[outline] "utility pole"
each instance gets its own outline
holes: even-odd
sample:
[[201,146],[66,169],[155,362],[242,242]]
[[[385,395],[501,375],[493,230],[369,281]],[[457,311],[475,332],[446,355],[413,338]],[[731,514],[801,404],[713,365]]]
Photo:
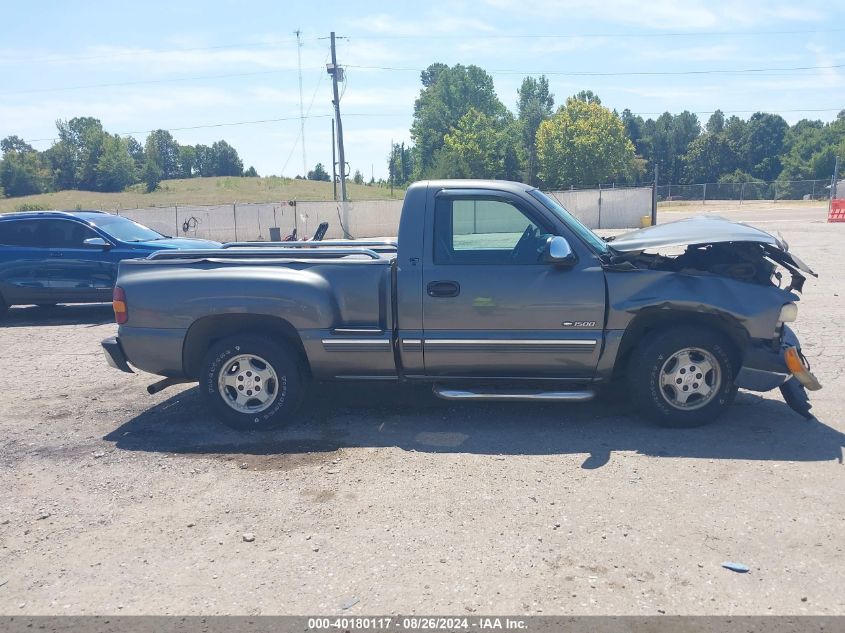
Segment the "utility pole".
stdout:
[[303,87],[302,76],[301,53],[302,44],[300,38],[301,32],[299,28],[295,32],[297,40],[298,63],[299,79],[300,113],[301,133],[300,137],[302,149],[303,169],[303,177],[305,177],[308,171],[306,154],[305,137],[305,122],[303,104]]
[[333,199],[337,202],[337,165],[335,149],[335,122],[333,118],[331,122],[332,146],[332,165],[333,169],[332,173],[333,193]]
[[658,196],[657,192],[658,182],[658,166],[655,161],[654,172],[654,178],[652,196],[651,221],[651,225],[654,226],[657,221],[657,208]]
[[835,161],[833,174],[831,180],[830,196],[830,200],[836,199],[838,194],[837,190],[839,169],[840,161],[839,156],[835,156]]
[[338,81],[343,79],[343,69],[338,67],[336,56],[335,33],[333,30],[330,35],[331,49],[331,63],[327,68],[327,72],[332,76],[333,88],[333,103],[335,112],[337,135],[337,145],[339,165],[341,192],[341,202],[347,202],[346,179],[346,165],[344,147],[342,122],[340,111],[340,102],[338,86]]

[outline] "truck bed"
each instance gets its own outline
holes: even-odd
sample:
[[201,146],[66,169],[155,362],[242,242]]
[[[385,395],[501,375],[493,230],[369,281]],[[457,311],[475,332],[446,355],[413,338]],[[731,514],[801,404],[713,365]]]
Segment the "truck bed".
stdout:
[[[388,243],[372,244],[382,252],[355,245],[307,242],[294,244],[233,246],[200,252],[187,251],[122,262],[118,279],[129,307],[129,322],[121,327],[122,340],[127,341],[127,354],[140,369],[164,375],[182,375],[183,364],[182,339],[190,340],[190,330],[205,321],[246,314],[283,320],[299,332],[314,373],[319,377],[338,377],[363,366],[376,376],[396,376],[392,347],[391,274],[396,245]],[[133,304],[145,308],[133,311]]]

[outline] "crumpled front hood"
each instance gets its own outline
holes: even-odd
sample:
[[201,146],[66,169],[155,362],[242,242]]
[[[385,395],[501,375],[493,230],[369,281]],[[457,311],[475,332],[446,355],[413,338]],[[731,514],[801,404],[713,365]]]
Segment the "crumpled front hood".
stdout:
[[783,240],[757,228],[741,223],[734,222],[718,216],[698,216],[682,220],[661,224],[630,232],[617,237],[612,242],[613,248],[624,252],[639,251],[657,248],[728,242],[756,242],[775,246],[784,251],[788,250],[788,246]]
[[790,265],[798,269],[816,276],[814,272],[798,258],[788,252],[788,244],[781,238],[744,223],[734,222],[720,216],[698,216],[649,227],[624,234],[613,239],[610,243],[614,250],[626,253],[632,253],[663,248],[736,242],[741,243],[752,242],[762,244],[768,256],[779,263]]

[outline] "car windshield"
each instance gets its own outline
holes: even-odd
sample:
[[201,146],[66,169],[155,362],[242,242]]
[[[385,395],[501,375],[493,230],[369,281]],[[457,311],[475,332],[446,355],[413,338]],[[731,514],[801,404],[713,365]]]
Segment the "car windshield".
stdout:
[[89,218],[90,223],[106,232],[117,240],[125,242],[139,242],[160,240],[166,238],[163,235],[149,228],[123,217],[103,213],[102,217],[93,218]]
[[611,254],[611,249],[607,243],[565,209],[555,200],[537,189],[528,192],[534,197],[542,203],[547,208],[556,214],[567,226],[571,230],[579,236],[586,243],[600,254]]

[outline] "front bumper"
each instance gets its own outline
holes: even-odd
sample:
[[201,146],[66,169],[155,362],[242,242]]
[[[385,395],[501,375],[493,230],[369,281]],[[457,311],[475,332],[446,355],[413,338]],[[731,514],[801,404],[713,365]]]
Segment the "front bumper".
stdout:
[[805,388],[816,390],[822,387],[810,371],[800,351],[800,343],[794,332],[789,327],[784,326],[780,344],[777,348],[766,342],[761,342],[750,345],[746,351],[743,364],[734,381],[737,386],[748,390],[762,392],[779,387],[787,403],[792,409],[806,417],[813,417],[809,412],[810,406]]
[[114,336],[106,339],[101,342],[104,353],[109,366],[127,373],[134,373],[130,367],[118,337]]

